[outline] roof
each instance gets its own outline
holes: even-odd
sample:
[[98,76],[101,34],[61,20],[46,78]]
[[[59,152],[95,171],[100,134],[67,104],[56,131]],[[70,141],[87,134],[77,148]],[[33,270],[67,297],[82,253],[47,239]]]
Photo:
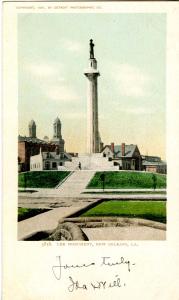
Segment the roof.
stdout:
[[54,141],[50,141],[50,142],[47,140],[42,140],[38,138],[37,138],[22,136],[19,135],[18,138],[18,142],[26,142],[31,143],[51,145],[59,145],[59,143]]
[[161,162],[162,161],[160,157],[156,156],[154,156],[142,155],[142,159],[149,162]]
[[151,163],[151,161],[143,160],[142,163],[143,166],[166,166],[166,162],[163,161],[157,162],[152,161]]
[[36,138],[31,137],[21,136],[19,134],[18,139],[18,141],[21,142],[29,142],[41,144],[46,144],[47,142],[43,140]]
[[60,154],[56,154],[56,152],[42,152],[42,158],[45,159],[61,159],[61,155]]
[[65,156],[67,157],[65,158],[72,159],[72,155],[70,155],[70,154],[65,152],[64,155]]
[[59,123],[61,123],[60,119],[58,117],[54,120],[54,124]]
[[33,119],[29,122],[29,126],[36,125],[34,120]]
[[42,158],[45,159],[54,159],[59,160],[65,158],[69,159],[70,161],[71,157],[68,153],[63,153],[64,157],[63,158],[62,154],[56,154],[56,152],[42,152]]
[[107,147],[111,149],[111,145],[104,145],[104,146],[101,151],[102,153],[103,151],[106,147]]
[[[137,145],[132,144],[128,145],[125,144],[125,156],[122,156],[121,145],[115,145],[114,148],[114,153],[115,157],[121,158],[120,157],[132,158],[134,155],[134,153],[136,149],[136,147],[139,152]],[[107,147],[110,148],[111,151],[111,145],[105,145],[102,151]],[[140,152],[139,153],[140,155]]]
[[[137,145],[129,144],[131,145],[125,145],[125,156],[126,158],[130,158],[134,156],[134,153],[136,149]],[[122,149],[121,145],[115,145],[114,148],[114,153],[116,157],[122,157],[122,151],[121,147]]]

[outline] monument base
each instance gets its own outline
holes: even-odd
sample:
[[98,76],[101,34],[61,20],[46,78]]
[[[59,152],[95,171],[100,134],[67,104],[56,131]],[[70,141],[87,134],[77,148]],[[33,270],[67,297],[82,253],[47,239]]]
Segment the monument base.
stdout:
[[107,157],[103,157],[102,153],[95,153],[91,154],[79,154],[79,156],[77,157],[73,157],[71,162],[67,161],[66,163],[65,161],[65,169],[68,170],[74,171],[75,170],[79,170],[81,166],[81,170],[86,170],[105,171],[112,171],[117,170],[120,168],[118,166],[114,166],[113,163],[113,161],[109,161]]

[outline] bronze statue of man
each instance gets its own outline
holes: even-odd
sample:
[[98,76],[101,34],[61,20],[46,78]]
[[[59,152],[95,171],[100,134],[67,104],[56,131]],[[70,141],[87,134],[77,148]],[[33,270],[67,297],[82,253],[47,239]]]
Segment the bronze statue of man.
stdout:
[[94,57],[94,46],[95,46],[92,39],[90,39],[90,59],[93,59]]

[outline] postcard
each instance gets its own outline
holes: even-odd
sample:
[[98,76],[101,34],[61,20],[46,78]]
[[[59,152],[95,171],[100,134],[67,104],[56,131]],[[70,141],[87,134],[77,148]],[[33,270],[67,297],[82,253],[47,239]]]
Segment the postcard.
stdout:
[[4,234],[3,247],[3,266],[4,270],[3,299],[110,299],[132,299],[178,299],[178,238],[177,229],[179,224],[178,183],[178,98],[179,90],[178,86],[179,72],[178,66],[179,8],[178,3],[157,2],[153,3],[138,2],[22,2],[4,2],[3,29],[3,88],[4,155],[3,230]]

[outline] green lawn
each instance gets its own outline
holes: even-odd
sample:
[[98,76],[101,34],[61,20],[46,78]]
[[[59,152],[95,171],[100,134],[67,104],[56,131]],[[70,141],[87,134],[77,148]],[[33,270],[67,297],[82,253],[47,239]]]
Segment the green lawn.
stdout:
[[152,220],[157,221],[164,223],[166,223],[166,202],[164,201],[141,201],[135,200],[129,201],[112,200],[108,201],[103,202],[91,209],[82,214],[82,216],[90,217],[91,216],[113,216],[130,217],[134,217]]
[[28,218],[30,218],[41,213],[48,211],[48,209],[37,209],[23,208],[19,207],[18,210],[18,222],[24,220]]
[[[98,188],[103,188],[103,184],[100,178],[101,174],[104,173],[105,177],[105,181],[104,188],[106,189],[110,189],[115,188],[113,189],[122,188],[153,188],[153,175],[154,174],[145,172],[146,173],[138,172],[134,172],[121,171],[117,172],[96,172],[94,176],[88,185],[87,188],[93,188],[91,189]],[[164,175],[156,174],[156,179],[157,181],[156,188],[166,188],[166,175]]]
[[20,173],[19,175],[18,182],[18,186],[22,188],[26,188],[24,187],[31,188],[53,188],[67,176],[68,176],[70,172],[66,171],[31,171],[33,172]]

